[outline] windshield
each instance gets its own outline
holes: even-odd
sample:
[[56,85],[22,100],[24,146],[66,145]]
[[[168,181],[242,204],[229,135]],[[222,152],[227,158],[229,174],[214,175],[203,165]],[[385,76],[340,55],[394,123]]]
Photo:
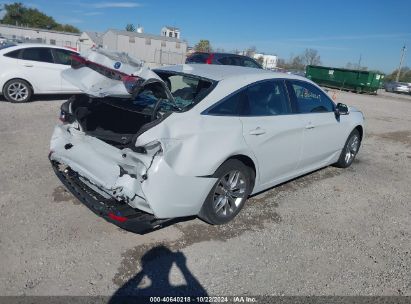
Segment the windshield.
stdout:
[[[160,114],[160,116],[170,112],[182,112],[187,111],[193,107],[206,97],[211,92],[215,86],[217,82],[196,76],[174,72],[156,70],[155,72],[164,82],[152,82],[147,84],[141,88],[136,96],[131,98],[127,98],[108,96],[101,98],[95,98],[95,99],[129,111],[135,112],[147,115]],[[166,92],[167,89],[170,93]]]
[[147,86],[137,95],[133,101],[133,104],[138,107],[141,107],[147,111],[151,110],[157,105],[160,112],[179,111],[187,111],[207,96],[213,88],[214,81],[191,75],[169,72],[155,71],[165,83],[173,98],[172,100],[163,97],[165,95],[158,92],[159,86]]

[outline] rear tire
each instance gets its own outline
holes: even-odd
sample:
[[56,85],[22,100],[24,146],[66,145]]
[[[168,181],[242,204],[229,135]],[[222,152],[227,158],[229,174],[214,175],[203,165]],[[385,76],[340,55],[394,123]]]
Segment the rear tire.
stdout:
[[32,97],[33,91],[29,83],[28,82],[21,79],[14,79],[9,81],[4,85],[3,90],[3,94],[7,101],[14,103],[24,103],[30,101],[31,97]]
[[218,179],[206,199],[198,216],[203,220],[209,224],[218,225],[226,223],[230,221],[240,212],[252,190],[252,187],[254,183],[254,171],[242,162],[236,159],[230,159],[221,165],[213,175]]
[[342,168],[346,168],[350,166],[354,160],[359,150],[361,144],[361,140],[359,131],[355,128],[350,134],[347,139],[343,149],[340,155],[339,159],[335,165],[337,167]]

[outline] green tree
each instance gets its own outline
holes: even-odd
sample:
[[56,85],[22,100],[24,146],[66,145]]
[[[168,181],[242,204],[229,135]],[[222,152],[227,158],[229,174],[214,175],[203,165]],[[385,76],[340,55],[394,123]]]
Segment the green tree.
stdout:
[[[400,82],[404,82],[411,83],[411,69],[408,67],[403,67],[401,70],[400,76],[399,79]],[[395,81],[398,70],[399,69],[395,69],[393,72],[387,75],[386,74],[385,81]]]
[[200,52],[211,52],[212,50],[212,48],[209,40],[201,40],[194,46],[195,51]]
[[63,25],[55,21],[53,17],[47,15],[41,12],[35,8],[28,8],[21,3],[17,3],[7,4],[5,6],[6,13],[1,23],[21,26],[25,26],[44,29],[57,30],[63,30],[69,32],[80,33],[79,29],[71,25]]
[[134,25],[135,24],[127,24],[125,28],[127,30],[125,31],[131,32],[135,32],[136,30],[136,29]]

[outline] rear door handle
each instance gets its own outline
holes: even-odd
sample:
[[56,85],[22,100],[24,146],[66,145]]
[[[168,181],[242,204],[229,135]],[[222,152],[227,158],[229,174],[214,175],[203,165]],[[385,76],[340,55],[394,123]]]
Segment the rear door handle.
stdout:
[[306,129],[312,129],[316,127],[310,122],[310,123],[305,126]]
[[258,127],[255,129],[250,131],[249,134],[252,135],[261,135],[266,133],[266,130],[263,129],[259,127]]
[[24,66],[27,67],[33,67],[33,65],[31,64],[25,63]]

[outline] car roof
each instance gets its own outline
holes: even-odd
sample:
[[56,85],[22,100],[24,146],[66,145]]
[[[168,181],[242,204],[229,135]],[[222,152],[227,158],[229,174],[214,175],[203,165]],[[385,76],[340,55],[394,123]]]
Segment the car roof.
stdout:
[[254,60],[254,59],[248,56],[244,55],[237,54],[233,53],[217,52],[195,52],[190,55],[190,56],[199,54],[204,55],[208,55],[229,56],[246,57]]
[[24,44],[20,44],[13,46],[8,47],[4,49],[0,50],[0,53],[4,52],[8,52],[16,50],[28,48],[33,47],[44,47],[58,49],[62,49],[71,51],[75,51],[72,49],[67,47],[63,47],[52,45],[36,43],[22,43]]
[[248,78],[249,82],[252,82],[265,79],[280,78],[303,80],[308,82],[312,82],[306,78],[300,76],[283,73],[275,72],[267,70],[247,67],[226,65],[202,64],[181,64],[183,65],[166,66],[155,69],[155,71],[165,71],[189,74],[204,78],[210,79],[215,81],[219,81],[227,79],[242,78]]

